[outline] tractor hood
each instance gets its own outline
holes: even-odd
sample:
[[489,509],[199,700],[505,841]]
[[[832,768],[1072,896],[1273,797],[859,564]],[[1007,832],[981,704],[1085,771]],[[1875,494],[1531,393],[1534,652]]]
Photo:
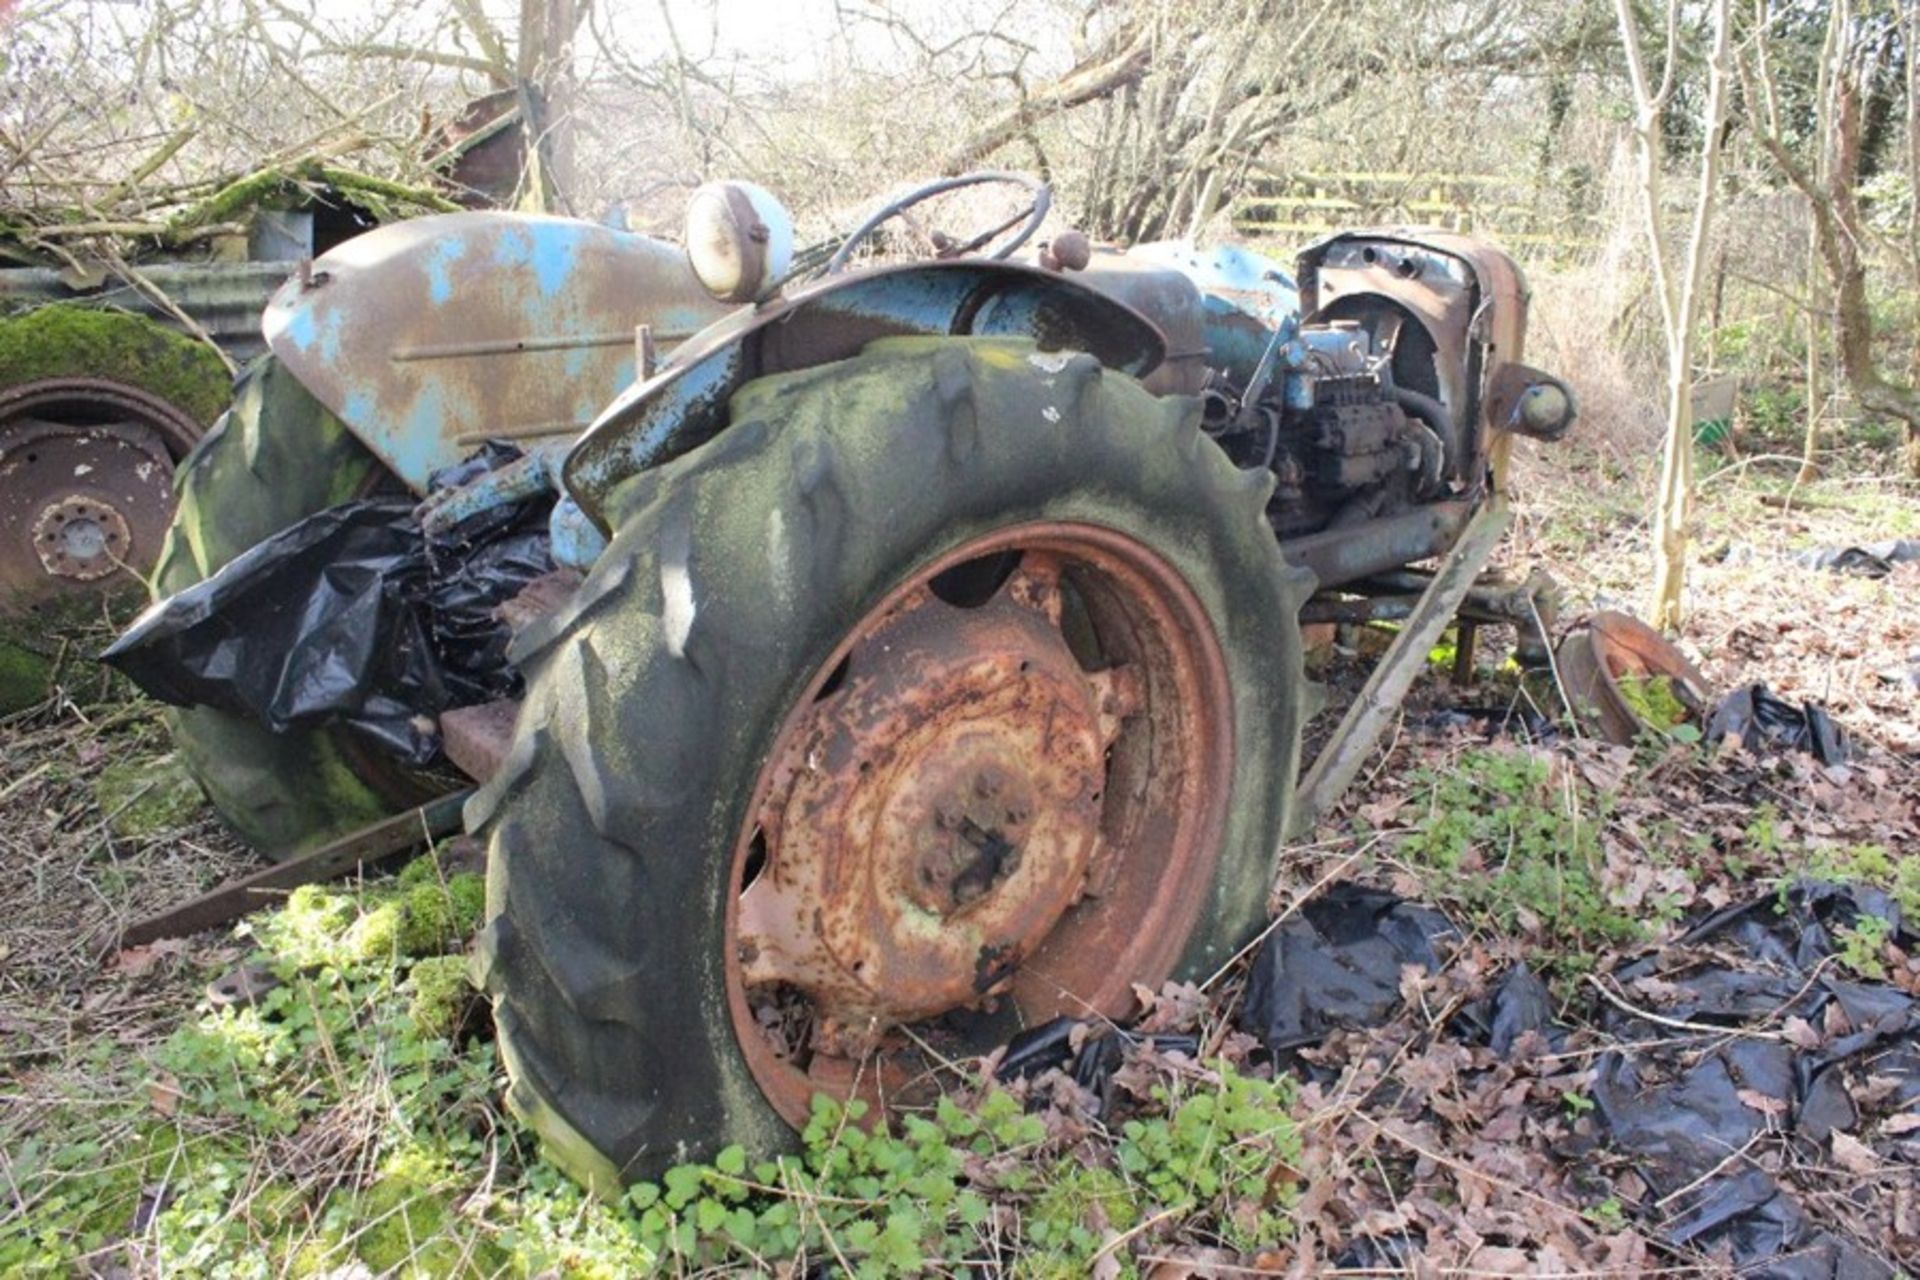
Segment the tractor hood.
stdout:
[[470,212],[426,217],[384,226],[343,243],[279,288],[264,315],[268,346],[304,386],[416,492],[424,492],[430,473],[460,460],[488,438],[527,442],[576,435],[635,375],[636,326],[647,325],[660,349],[669,349],[727,312],[699,286],[680,249],[652,239],[573,219],[497,212]]

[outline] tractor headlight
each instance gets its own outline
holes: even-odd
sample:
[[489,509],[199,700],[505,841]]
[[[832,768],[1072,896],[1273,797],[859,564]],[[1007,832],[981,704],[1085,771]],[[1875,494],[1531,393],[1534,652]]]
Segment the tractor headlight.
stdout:
[[688,206],[685,243],[688,260],[699,281],[719,301],[744,304],[763,298],[786,273],[792,262],[794,233],[791,216],[772,194],[756,184],[740,181],[706,183],[695,192]]

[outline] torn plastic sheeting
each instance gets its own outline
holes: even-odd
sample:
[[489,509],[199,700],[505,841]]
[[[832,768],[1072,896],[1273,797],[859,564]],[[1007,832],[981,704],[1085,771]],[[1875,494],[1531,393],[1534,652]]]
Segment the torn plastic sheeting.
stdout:
[[1799,553],[1791,557],[1795,562],[1806,567],[1875,578],[1889,576],[1895,564],[1920,560],[1920,539],[1894,539],[1860,546],[1823,548]]
[[1442,913],[1379,890],[1343,881],[1308,902],[1270,934],[1255,959],[1241,1014],[1242,1024],[1276,1054],[1317,1043],[1335,1028],[1369,1028],[1385,1022],[1399,1002],[1402,966],[1415,965],[1432,974],[1442,965],[1436,942],[1458,939],[1458,931]]
[[[1809,1280],[1891,1276],[1892,1268],[1860,1246],[1820,1227],[1754,1156],[1787,1143],[1823,1145],[1862,1123],[1847,1077],[1872,1078],[1890,1114],[1920,1102],[1920,1002],[1891,984],[1844,978],[1833,963],[1841,933],[1869,915],[1886,921],[1890,937],[1914,941],[1895,901],[1875,888],[1809,881],[1711,914],[1671,945],[1616,969],[1609,978],[1636,999],[1638,982],[1659,993],[1658,1023],[1608,1003],[1597,1012],[1601,1026],[1620,1045],[1597,1059],[1591,1092],[1597,1125],[1609,1147],[1630,1158],[1652,1192],[1647,1208],[1668,1243],[1727,1255],[1743,1275]],[[1239,1019],[1277,1054],[1316,1042],[1335,1027],[1380,1027],[1397,1011],[1402,966],[1439,969],[1438,945],[1458,934],[1439,911],[1345,882],[1333,886],[1275,929],[1257,956]],[[1568,1033],[1552,1021],[1552,995],[1537,976],[1520,964],[1451,1021],[1447,1033],[1507,1057],[1530,1031],[1557,1047]],[[1828,1006],[1837,1006],[1849,1029],[1814,1050],[1797,1047],[1777,1034],[1786,1016],[1829,1026]],[[1703,1027],[1697,1035],[1675,1037],[1675,1022]],[[1354,1258],[1373,1257],[1363,1239]]]
[[253,547],[207,579],[149,608],[101,657],[154,697],[177,706],[203,705],[253,717],[276,733],[339,719],[404,759],[426,764],[438,746],[432,727],[415,723],[416,708],[438,707],[447,700],[419,605],[427,593],[427,566],[409,498],[363,500],[322,511]]
[[[1677,1200],[1664,1231],[1673,1242],[1727,1251],[1745,1274],[1814,1278],[1891,1276],[1891,1266],[1811,1224],[1799,1204],[1757,1163],[1734,1157],[1751,1143],[1828,1142],[1835,1130],[1852,1130],[1860,1121],[1845,1072],[1889,1081],[1896,1100],[1920,1095],[1920,1002],[1889,984],[1853,981],[1835,973],[1836,932],[1868,915],[1881,918],[1896,939],[1904,929],[1897,904],[1878,889],[1804,881],[1785,892],[1724,908],[1699,923],[1671,947],[1622,967],[1612,976],[1624,986],[1650,979],[1662,992],[1658,1023],[1609,1005],[1603,1028],[1623,1042],[1665,1043],[1662,1049],[1611,1052],[1598,1062],[1592,1093],[1602,1125],[1616,1148],[1640,1159],[1642,1175],[1658,1197]],[[1798,1048],[1772,1034],[1790,1016],[1821,1026],[1834,1003],[1852,1029],[1817,1050]],[[1726,1028],[1672,1043],[1671,1021]],[[1767,1033],[1760,1037],[1741,1034],[1755,1022]]]
[[1852,752],[1845,734],[1823,709],[1810,701],[1797,708],[1772,694],[1765,684],[1755,683],[1734,690],[1719,703],[1708,719],[1706,738],[1711,743],[1735,736],[1750,747],[1763,743],[1781,749],[1789,749],[1811,754],[1822,764],[1842,764]]
[[1467,1006],[1455,1020],[1454,1032],[1463,1042],[1488,1047],[1500,1058],[1509,1058],[1520,1038],[1530,1032],[1539,1034],[1550,1049],[1559,1049],[1567,1034],[1552,1021],[1553,1001],[1546,984],[1523,962],[1510,968],[1490,995]]
[[[253,547],[207,579],[153,606],[101,656],[151,695],[176,706],[204,705],[251,717],[277,733],[341,723],[409,765],[428,766],[439,758],[438,712],[517,693],[518,675],[505,659],[508,631],[495,615],[496,607],[550,568],[544,519],[551,499],[482,511],[429,545],[409,497],[379,497],[343,504],[315,514]],[[519,455],[509,446],[494,446],[434,479],[436,487],[462,483]]]
[[1872,1280],[1894,1275],[1892,1268],[1851,1242],[1813,1225],[1800,1205],[1759,1168],[1750,1166],[1731,1176],[1712,1179],[1678,1195],[1664,1233],[1673,1244],[1726,1253],[1735,1261],[1740,1277],[1756,1280]]
[[[1182,1034],[1139,1034],[1105,1023],[1063,1015],[1021,1033],[1010,1040],[994,1077],[1003,1082],[1034,1077],[1054,1069],[1065,1069],[1077,1085],[1093,1094],[1100,1102],[1096,1113],[1104,1116],[1111,1102],[1110,1080],[1113,1073],[1123,1064],[1127,1048],[1144,1044],[1160,1052],[1179,1053],[1195,1058],[1199,1051],[1198,1037]],[[1086,1032],[1077,1049],[1074,1045],[1075,1031],[1084,1028]]]
[[[470,515],[446,531],[426,538],[431,584],[427,606],[436,653],[454,675],[457,707],[520,695],[521,677],[506,657],[511,634],[496,611],[536,579],[553,570],[549,521],[555,499],[551,493],[491,508]],[[521,449],[494,440],[464,461],[434,474],[430,483],[434,490],[457,489],[521,459]]]

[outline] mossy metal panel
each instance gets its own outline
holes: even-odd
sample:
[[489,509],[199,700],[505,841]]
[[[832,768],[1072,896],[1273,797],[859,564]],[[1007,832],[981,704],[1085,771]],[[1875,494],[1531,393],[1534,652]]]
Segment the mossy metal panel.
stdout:
[[575,435],[635,376],[636,328],[646,324],[660,349],[669,349],[725,312],[699,285],[677,247],[570,218],[479,211],[428,217],[382,227],[337,246],[278,290],[263,319],[269,345],[291,372],[398,476],[419,492],[432,472],[459,459],[485,439],[531,440]]
[[756,378],[833,363],[856,356],[872,341],[893,337],[1004,336],[1032,339],[1043,351],[1083,351],[1108,367],[1145,378],[1166,355],[1167,341],[1155,323],[1130,306],[1068,276],[1007,262],[962,259],[948,262],[915,263],[836,275],[770,303],[740,310],[675,353],[658,375],[629,389],[603,411],[569,455],[564,473],[569,491],[596,525],[607,530],[607,500],[621,481],[702,445],[727,426],[732,393]]

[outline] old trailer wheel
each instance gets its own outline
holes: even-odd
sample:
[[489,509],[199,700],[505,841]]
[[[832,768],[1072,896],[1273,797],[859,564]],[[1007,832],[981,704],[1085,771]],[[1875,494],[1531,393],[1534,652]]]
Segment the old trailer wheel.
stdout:
[[[245,550],[313,513],[399,482],[273,358],[267,355],[250,366],[236,390],[234,404],[180,467],[174,482],[178,504],[154,577],[156,591],[170,595],[204,579]],[[320,729],[280,736],[242,715],[198,706],[169,713],[175,745],[225,823],[268,857],[282,858],[401,810],[447,788],[385,759],[341,730]]]
[[173,508],[171,477],[175,459],[186,454],[200,434],[201,426],[174,405],[135,387],[99,377],[39,379],[0,390],[0,616],[39,613],[62,603],[96,595],[115,584],[134,588],[156,560]]
[[605,1187],[736,1141],[762,1151],[783,1142],[815,1092],[908,1100],[939,1088],[941,1063],[987,1052],[1020,1028],[1062,1012],[1125,1014],[1134,983],[1210,973],[1260,924],[1291,788],[1302,697],[1296,613],[1309,585],[1285,565],[1261,516],[1270,480],[1238,471],[1198,433],[1192,402],[1158,400],[1088,357],[1044,355],[1013,341],[900,339],[875,343],[857,360],[756,383],[735,396],[727,433],[615,494],[617,534],[584,586],[523,659],[530,683],[509,762],[468,811],[489,837],[489,918],[479,953],[512,1083],[508,1100],[575,1174]]

